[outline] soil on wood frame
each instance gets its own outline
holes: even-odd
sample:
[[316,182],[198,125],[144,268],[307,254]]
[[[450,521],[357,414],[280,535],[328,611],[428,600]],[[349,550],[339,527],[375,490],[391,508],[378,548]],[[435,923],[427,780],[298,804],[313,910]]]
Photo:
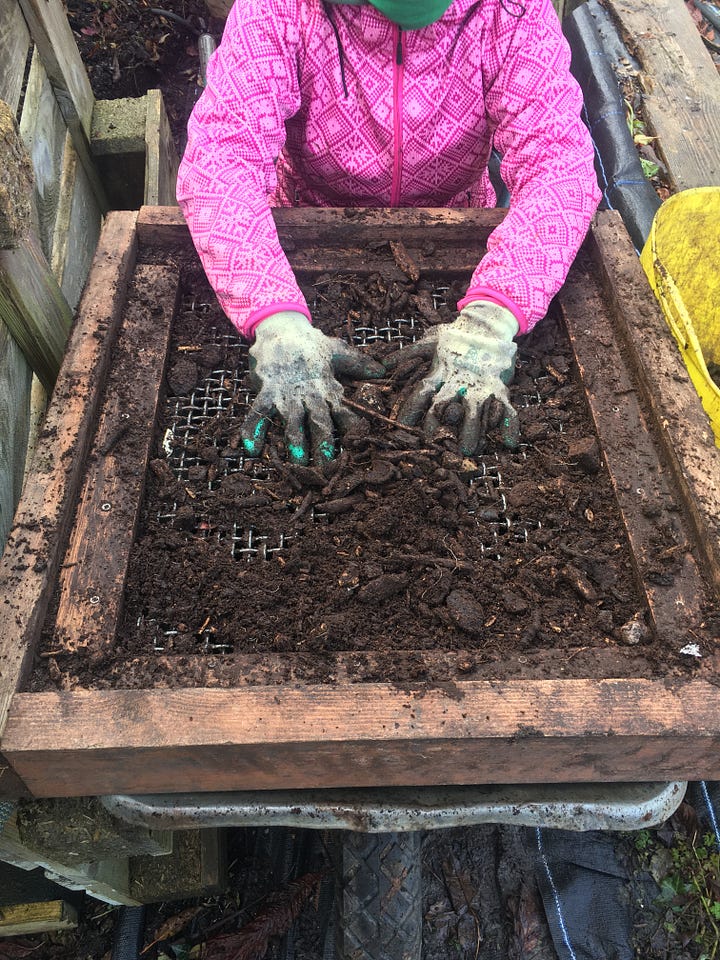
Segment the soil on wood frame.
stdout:
[[[191,281],[175,323],[165,384],[167,397],[148,476],[140,527],[131,557],[123,617],[112,656],[97,664],[90,655],[42,659],[31,689],[222,685],[261,682],[358,680],[406,683],[476,678],[667,676],[688,671],[676,653],[662,647],[647,626],[626,537],[590,418],[564,325],[554,309],[519,345],[519,363],[510,395],[521,417],[522,444],[517,452],[507,451],[492,432],[483,454],[470,459],[460,455],[454,428],[458,410],[447,409],[445,425],[432,439],[392,423],[400,400],[428,368],[403,362],[387,381],[346,384],[346,394],[359,416],[358,427],[346,436],[336,461],[325,470],[288,464],[281,429],[273,430],[261,458],[244,458],[239,429],[252,398],[246,386],[247,348],[230,326],[198,271],[190,270]],[[434,323],[450,319],[463,288],[391,283],[378,274],[367,278],[324,276],[304,286],[316,325],[328,333],[350,338],[376,359],[400,348]],[[657,578],[672,577],[674,531],[658,527]],[[45,650],[52,650],[51,623],[47,624]]]

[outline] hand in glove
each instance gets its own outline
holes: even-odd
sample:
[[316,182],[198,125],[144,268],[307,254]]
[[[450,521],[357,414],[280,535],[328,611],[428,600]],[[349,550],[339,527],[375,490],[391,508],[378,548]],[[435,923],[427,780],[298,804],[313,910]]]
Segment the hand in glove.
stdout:
[[471,457],[483,449],[487,431],[502,421],[501,431],[504,445],[512,449],[517,448],[519,435],[518,415],[510,403],[507,385],[512,379],[517,348],[513,340],[519,329],[517,320],[509,310],[487,301],[474,301],[466,306],[455,321],[435,327],[420,340],[393,355],[393,365],[413,354],[433,359],[429,373],[415,389],[399,411],[398,421],[413,426],[421,425],[430,436],[440,425],[445,407],[450,401],[461,402],[463,418],[459,436],[461,451]]
[[251,382],[258,392],[241,430],[245,451],[252,456],[258,455],[262,448],[271,418],[277,414],[284,422],[286,441],[291,459],[300,464],[307,463],[311,455],[318,464],[332,460],[335,450],[335,428],[344,433],[357,418],[343,404],[343,390],[335,375],[342,375],[360,379],[385,377],[384,368],[341,340],[328,337],[311,326],[304,314],[287,310],[270,316],[257,327],[254,344],[249,350]]

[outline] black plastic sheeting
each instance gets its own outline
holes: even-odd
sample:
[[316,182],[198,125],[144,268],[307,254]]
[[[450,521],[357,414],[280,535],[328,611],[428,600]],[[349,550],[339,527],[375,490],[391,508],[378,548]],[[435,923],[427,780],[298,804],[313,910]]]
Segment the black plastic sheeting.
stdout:
[[125,906],[120,909],[115,932],[111,956],[111,960],[139,960],[143,946],[146,907],[142,906],[133,907]]
[[615,833],[594,831],[580,833],[562,830],[541,830],[528,831],[527,844],[534,846],[536,880],[542,897],[548,923],[559,960],[634,960],[633,935],[634,912],[630,897],[630,876],[618,858],[616,847],[617,839]]
[[586,2],[563,19],[563,31],[572,51],[571,70],[583,90],[585,118],[595,148],[596,170],[603,197],[603,207],[618,210],[637,250],[641,249],[648,235],[654,215],[661,203],[652,185],[645,177],[635,145],[627,123],[623,96],[609,56],[596,27],[593,14]]
[[720,783],[702,781],[689,784],[687,798],[694,808],[700,822],[706,831],[714,836],[716,848],[720,851]]

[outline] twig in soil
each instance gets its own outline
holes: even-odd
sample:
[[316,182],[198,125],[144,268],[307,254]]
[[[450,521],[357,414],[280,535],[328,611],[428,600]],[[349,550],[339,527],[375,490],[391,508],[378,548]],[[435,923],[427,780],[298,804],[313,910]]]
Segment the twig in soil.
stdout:
[[431,555],[391,554],[388,558],[388,562],[402,562],[405,564],[424,564],[444,567],[472,573],[476,572],[476,565],[469,562],[460,561],[455,558],[451,559],[441,558]]
[[437,453],[437,449],[423,448],[416,449],[396,450],[392,449],[383,451],[381,455],[384,460],[392,461],[401,460],[407,457],[411,458],[414,456],[432,456]]
[[412,392],[418,383],[422,380],[425,375],[426,369],[424,365],[421,361],[414,370],[407,375],[405,384],[398,394],[391,410],[391,417],[396,418],[406,399]]
[[420,436],[425,436],[423,429],[403,424],[389,418],[363,405],[345,398],[344,404],[362,413],[387,424],[395,428]]
[[309,491],[303,499],[300,505],[293,515],[290,522],[295,523],[310,509],[314,502],[315,495],[313,491]]
[[576,649],[573,653],[566,657],[564,662],[568,662],[576,656],[584,651],[591,649],[587,646],[583,646]]
[[336,461],[335,471],[327,484],[322,490],[322,494],[326,499],[333,494],[343,476],[349,461],[349,454],[347,450],[342,450]]
[[333,515],[337,515],[347,512],[352,509],[364,500],[364,495],[358,493],[332,500],[322,502],[317,504],[319,512],[327,513]]

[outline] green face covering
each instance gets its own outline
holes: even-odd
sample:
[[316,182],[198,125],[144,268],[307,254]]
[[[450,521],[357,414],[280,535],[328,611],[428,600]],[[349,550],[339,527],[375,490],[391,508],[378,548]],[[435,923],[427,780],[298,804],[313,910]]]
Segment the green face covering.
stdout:
[[443,15],[453,0],[370,0],[370,3],[390,20],[405,30],[410,30],[422,28],[436,21]]

